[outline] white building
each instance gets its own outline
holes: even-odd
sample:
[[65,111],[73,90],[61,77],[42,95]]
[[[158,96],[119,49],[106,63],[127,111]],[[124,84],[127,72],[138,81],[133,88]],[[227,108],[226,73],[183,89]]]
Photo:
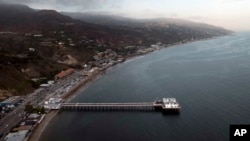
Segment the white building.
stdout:
[[10,133],[5,137],[5,141],[24,141],[29,131],[30,130],[25,130],[21,131],[12,133]]
[[61,98],[51,98],[47,101],[45,101],[44,106],[44,108],[48,109],[57,110],[61,108],[61,104],[62,100]]

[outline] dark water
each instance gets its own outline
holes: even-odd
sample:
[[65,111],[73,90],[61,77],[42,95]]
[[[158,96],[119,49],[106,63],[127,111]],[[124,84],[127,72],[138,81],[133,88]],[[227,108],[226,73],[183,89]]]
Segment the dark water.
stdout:
[[214,141],[225,141],[229,140],[229,124],[250,124],[250,33],[237,33],[231,36],[222,37],[206,41],[201,41],[173,47],[161,50],[135,59],[119,65],[113,69],[108,71],[107,74],[97,81],[85,91],[80,93],[76,98],[71,101],[76,102],[145,102],[150,102],[163,97],[174,97],[178,100],[182,107],[180,116],[165,116],[160,113],[114,112],[87,113],[81,112],[63,112],[54,119],[43,134],[42,141],[140,141],[182,141],[191,140]]

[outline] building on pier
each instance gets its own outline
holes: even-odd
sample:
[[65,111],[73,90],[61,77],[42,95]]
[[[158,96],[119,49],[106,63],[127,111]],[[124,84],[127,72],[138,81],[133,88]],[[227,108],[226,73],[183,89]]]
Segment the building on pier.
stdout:
[[179,104],[176,100],[175,98],[163,98],[162,103],[163,101],[162,108],[163,113],[179,113],[179,112],[181,108]]
[[52,97],[54,98],[49,98],[49,100],[44,102],[44,108],[46,109],[55,110],[59,110],[61,107],[62,98]]

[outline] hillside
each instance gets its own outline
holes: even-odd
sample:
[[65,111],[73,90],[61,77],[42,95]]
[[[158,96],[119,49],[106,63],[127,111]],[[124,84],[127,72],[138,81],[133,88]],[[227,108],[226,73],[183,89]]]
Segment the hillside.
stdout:
[[[4,97],[12,94],[17,95],[25,94],[35,88],[41,83],[49,79],[53,79],[55,74],[69,67],[80,68],[86,63],[95,61],[93,57],[97,52],[102,52],[111,49],[118,55],[126,58],[128,55],[132,55],[138,50],[147,48],[159,42],[167,46],[179,42],[185,42],[217,36],[227,35],[231,32],[222,28],[216,27],[209,25],[174,19],[155,19],[137,20],[123,17],[96,15],[77,13],[59,13],[53,10],[36,10],[24,5],[0,4],[0,75],[2,76],[0,80],[0,92],[8,92]],[[132,50],[127,48],[127,46],[138,46]],[[38,82],[30,81],[39,78]]]
[[71,13],[63,12],[64,15],[67,15],[75,19],[78,19],[84,22],[89,23],[101,25],[111,26],[118,27],[140,28],[151,28],[152,31],[156,28],[161,28],[166,31],[164,32],[168,32],[167,29],[171,29],[171,26],[175,26],[181,29],[184,28],[189,28],[190,32],[192,30],[196,32],[201,32],[200,35],[201,34],[205,34],[203,32],[207,32],[206,34],[215,35],[222,35],[231,32],[223,28],[210,25],[207,24],[194,22],[186,20],[171,18],[165,18],[145,19],[133,19],[131,18],[112,15],[101,14],[95,13]]

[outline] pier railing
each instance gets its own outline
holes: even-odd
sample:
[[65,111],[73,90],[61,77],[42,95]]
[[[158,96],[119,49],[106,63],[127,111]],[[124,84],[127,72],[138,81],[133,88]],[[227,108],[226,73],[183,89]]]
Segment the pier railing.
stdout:
[[155,108],[154,103],[146,102],[144,103],[63,103],[61,109],[63,110],[67,110],[84,111],[155,111]]
[[61,106],[61,110],[68,111],[107,111],[141,111],[145,112],[162,111],[173,112],[177,113],[179,112],[179,108],[175,108],[167,109],[167,110],[162,107],[165,106],[161,103],[151,102],[142,102],[138,103],[63,103]]

